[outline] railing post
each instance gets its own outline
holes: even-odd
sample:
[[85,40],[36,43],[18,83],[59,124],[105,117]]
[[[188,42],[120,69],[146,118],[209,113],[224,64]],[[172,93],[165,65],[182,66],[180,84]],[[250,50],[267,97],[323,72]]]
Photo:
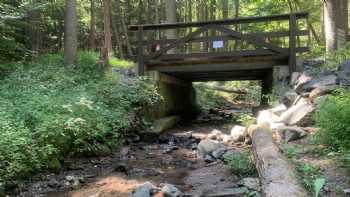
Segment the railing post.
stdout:
[[293,13],[290,14],[289,23],[290,34],[289,41],[289,63],[290,73],[295,72],[296,70],[296,46],[297,22],[296,15]]
[[144,75],[145,70],[144,59],[144,54],[143,56],[144,50],[143,42],[144,38],[144,33],[143,26],[138,26],[138,30],[137,34],[138,40],[138,44],[137,61],[138,61],[137,74],[140,76]]

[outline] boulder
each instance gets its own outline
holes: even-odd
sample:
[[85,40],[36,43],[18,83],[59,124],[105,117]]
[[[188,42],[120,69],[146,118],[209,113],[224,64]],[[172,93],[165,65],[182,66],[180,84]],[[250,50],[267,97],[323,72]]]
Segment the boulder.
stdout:
[[306,136],[307,134],[302,128],[295,126],[288,126],[284,127],[281,127],[277,129],[277,133],[278,141],[290,142],[293,141],[300,139]]
[[299,100],[296,105],[294,105],[281,115],[278,121],[275,122],[279,122],[284,123],[287,125],[296,125],[303,126],[308,124],[310,120],[311,111],[312,112],[313,112],[315,108],[314,106],[309,99],[303,98]]
[[233,141],[235,142],[244,141],[246,132],[246,127],[240,126],[236,126],[238,125],[234,126],[231,130],[230,134],[232,138]]
[[216,129],[214,129],[210,132],[212,133],[209,133],[207,137],[208,139],[217,140],[222,140],[222,134],[223,136],[222,132]]
[[349,60],[345,62],[340,65],[338,69],[338,77],[339,83],[341,86],[348,87],[350,86],[350,60]]
[[235,141],[234,140],[232,136],[228,135],[224,135],[226,134],[222,135],[222,142],[226,145],[233,144],[231,143]]
[[308,83],[303,86],[303,90],[308,92],[316,88],[323,88],[327,86],[333,86],[337,84],[337,76],[333,74],[331,75],[320,76],[318,79],[314,79],[312,80]]
[[315,101],[313,100],[320,96],[324,95],[333,91],[339,86],[336,85],[331,85],[327,86],[321,86],[314,89],[310,92],[309,97],[311,101]]
[[226,147],[225,146],[225,145],[216,141],[208,139],[203,139],[198,145],[197,149],[198,157],[203,158],[205,158],[205,156],[220,148]]
[[278,116],[279,116],[288,109],[287,108],[284,104],[280,104],[268,110],[269,111]]
[[163,118],[162,118],[155,121],[152,127],[152,131],[156,133],[160,133],[175,126],[180,120],[180,116],[171,116]]
[[179,197],[183,195],[183,193],[177,188],[173,185],[169,184],[166,184],[162,187],[161,192],[163,192],[165,196],[170,197]]
[[215,159],[219,159],[227,152],[227,148],[225,147],[221,147],[223,148],[219,148],[212,152],[211,154]]
[[278,122],[279,118],[278,116],[267,110],[263,110],[265,111],[260,111],[257,119],[257,123],[258,125],[265,124],[271,125],[273,123]]
[[245,187],[242,187],[238,188],[227,188],[222,190],[218,192],[212,193],[206,193],[199,196],[212,197],[242,197],[246,195],[250,191]]
[[259,191],[260,191],[260,182],[258,178],[253,178],[249,177],[247,178],[243,178],[241,182],[242,185],[250,190]]
[[294,101],[297,99],[298,95],[294,90],[289,90],[289,91],[285,93],[282,97],[281,101],[285,106],[290,107],[292,104],[293,106]]
[[148,182],[145,183],[139,186],[132,192],[131,197],[149,197],[153,196],[153,195],[157,189],[152,183]]
[[290,85],[293,86],[295,85],[298,79],[301,75],[301,73],[299,72],[293,72],[291,75]]
[[303,73],[297,80],[295,86],[294,85],[294,90],[298,93],[304,92],[303,91],[303,89],[306,84],[312,81],[313,78],[309,75],[305,73]]

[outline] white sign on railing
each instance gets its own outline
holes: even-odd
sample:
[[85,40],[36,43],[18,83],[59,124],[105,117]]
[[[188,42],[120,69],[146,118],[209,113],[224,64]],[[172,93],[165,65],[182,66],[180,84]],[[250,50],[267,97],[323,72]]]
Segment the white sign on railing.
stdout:
[[213,48],[223,48],[224,47],[224,43],[221,39],[221,41],[213,41]]

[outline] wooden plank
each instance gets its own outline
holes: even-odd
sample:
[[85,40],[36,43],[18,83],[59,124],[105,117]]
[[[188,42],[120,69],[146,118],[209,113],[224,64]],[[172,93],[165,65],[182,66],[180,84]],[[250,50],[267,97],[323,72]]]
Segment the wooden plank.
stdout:
[[[220,20],[212,21],[196,22],[178,23],[158,24],[152,25],[154,24],[142,25],[144,29],[144,30],[167,29],[185,28],[192,27],[200,27],[208,25],[216,24],[217,25],[227,25],[240,24],[253,23],[268,22],[275,21],[288,20],[290,16],[290,14],[282,14],[280,15],[265,16],[253,17],[245,17],[234,19]],[[306,12],[298,12],[300,13],[295,13],[296,18],[299,19],[307,18],[309,14]],[[137,31],[139,25],[133,25],[129,26],[129,31]]]
[[263,41],[261,38],[247,35],[245,35],[239,32],[237,32],[225,27],[217,25],[213,25],[215,29],[233,37],[240,38],[238,39],[245,40],[250,43],[260,47],[265,47],[271,50],[282,54],[286,53],[286,51],[282,48],[267,42]]
[[149,56],[148,59],[152,59],[156,58],[162,54],[165,53],[171,49],[175,47],[180,44],[186,43],[187,41],[192,39],[194,37],[198,35],[207,31],[209,30],[211,26],[209,25],[207,26],[205,26],[193,32],[192,32],[186,36],[176,40],[167,46],[163,48],[162,48],[158,51],[157,51]]
[[[199,37],[195,37],[188,41],[188,43],[205,42],[220,41],[220,40],[224,41],[233,40],[238,40],[238,38],[235,38],[231,36],[224,35],[222,36],[217,36]],[[253,33],[249,33],[243,35],[260,37],[265,38],[272,38],[285,37],[289,36],[290,31],[283,31],[279,32],[269,32]],[[162,39],[160,40],[146,40],[142,43],[145,45],[155,46],[155,45],[159,44],[163,45],[171,43],[177,40],[178,39]],[[297,32],[298,37],[299,36],[306,36],[309,34],[308,30],[302,30]]]
[[295,72],[296,70],[296,39],[297,23],[296,19],[297,21],[296,15],[292,14],[290,15],[289,24],[290,31],[289,46],[289,61],[290,73]]

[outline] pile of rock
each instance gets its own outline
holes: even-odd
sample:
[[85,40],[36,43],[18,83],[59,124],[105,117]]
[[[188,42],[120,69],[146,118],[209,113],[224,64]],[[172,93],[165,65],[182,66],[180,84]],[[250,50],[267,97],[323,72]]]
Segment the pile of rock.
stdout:
[[300,73],[296,72],[292,73],[290,86],[292,88],[281,97],[281,102],[271,109],[260,111],[257,121],[258,125],[267,125],[274,131],[274,135],[277,141],[283,141],[287,142],[299,139],[307,135],[305,127],[306,127],[312,124],[312,114],[320,103],[325,99],[327,94],[335,90],[339,85],[339,77],[335,74],[331,72],[325,72],[316,77],[306,73]]
[[157,187],[152,184],[153,183],[147,182],[138,187],[132,192],[131,197],[150,197],[161,196],[174,197],[178,197],[183,196],[183,194],[178,188],[171,184],[163,184],[162,187]]

